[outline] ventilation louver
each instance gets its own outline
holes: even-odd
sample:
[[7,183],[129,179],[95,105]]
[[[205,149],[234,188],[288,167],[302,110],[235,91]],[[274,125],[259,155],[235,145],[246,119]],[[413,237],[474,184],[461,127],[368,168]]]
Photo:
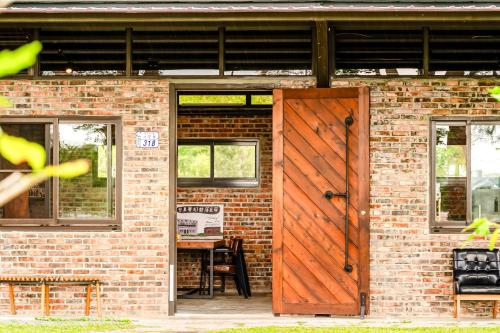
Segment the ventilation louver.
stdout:
[[245,74],[250,75],[308,75],[312,74],[312,31],[310,27],[305,27],[292,30],[276,29],[256,30],[241,30],[241,28],[227,28],[225,34],[225,75],[231,75]]
[[422,30],[352,30],[334,29],[335,33],[334,37],[336,62],[335,67],[337,75],[418,75],[423,67],[423,34]]
[[42,75],[120,75],[124,73],[126,65],[126,37],[125,30],[119,31],[47,31],[41,30],[40,37],[44,47],[40,57],[40,66]]
[[466,71],[475,72],[470,74],[482,74],[480,72],[489,71],[491,72],[500,70],[500,30],[431,30],[429,38],[430,42],[430,52],[429,67],[430,71],[446,71],[448,76],[455,74],[462,75]]
[[144,75],[204,75],[218,75],[218,39],[219,35],[218,30],[215,28],[211,30],[193,31],[133,31],[133,70],[135,74]]

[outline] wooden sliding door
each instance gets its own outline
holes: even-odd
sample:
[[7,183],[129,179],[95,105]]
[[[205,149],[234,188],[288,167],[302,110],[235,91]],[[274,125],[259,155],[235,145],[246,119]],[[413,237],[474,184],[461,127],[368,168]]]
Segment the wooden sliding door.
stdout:
[[[319,89],[278,89],[274,91],[273,126],[273,313],[309,314],[359,315],[361,306],[368,302],[369,281],[369,88],[345,88]],[[348,142],[348,151],[346,154],[346,138]],[[346,250],[346,231],[348,242]],[[346,177],[349,184],[346,188]],[[346,159],[348,163],[346,175]]]

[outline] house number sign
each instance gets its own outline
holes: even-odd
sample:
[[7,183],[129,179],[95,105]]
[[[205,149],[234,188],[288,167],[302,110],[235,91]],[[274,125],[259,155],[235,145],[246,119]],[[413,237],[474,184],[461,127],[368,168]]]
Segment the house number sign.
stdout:
[[155,148],[159,147],[159,133],[155,131],[153,132],[136,132],[136,147],[141,148]]

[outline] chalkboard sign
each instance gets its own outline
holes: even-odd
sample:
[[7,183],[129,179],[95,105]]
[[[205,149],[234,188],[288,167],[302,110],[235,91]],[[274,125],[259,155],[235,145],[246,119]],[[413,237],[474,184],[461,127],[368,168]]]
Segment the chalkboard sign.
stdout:
[[191,204],[177,205],[177,231],[181,239],[223,239],[223,234],[224,210],[224,205],[213,205]]

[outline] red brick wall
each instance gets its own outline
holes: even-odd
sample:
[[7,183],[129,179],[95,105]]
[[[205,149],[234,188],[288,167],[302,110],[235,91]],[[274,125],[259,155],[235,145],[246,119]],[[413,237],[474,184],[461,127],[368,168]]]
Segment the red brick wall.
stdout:
[[[260,186],[253,188],[179,188],[177,195],[178,203],[223,203],[225,212],[224,229],[225,237],[233,236],[242,238],[251,286],[254,290],[271,291],[272,203],[272,118],[270,112],[268,115],[240,116],[204,116],[192,115],[178,116],[178,138],[260,138],[260,171],[261,175]],[[197,286],[199,275],[197,257],[186,253],[178,253],[178,285],[182,287]]]
[[[0,232],[0,267],[2,274],[90,273],[101,275],[105,281],[103,299],[105,315],[152,315],[165,314],[167,310],[168,270],[168,141],[168,86],[166,81],[116,80],[30,80],[0,81],[0,94],[12,97],[16,106],[11,109],[1,109],[0,114],[25,115],[122,115],[124,128],[124,215],[122,232]],[[452,316],[451,249],[461,245],[465,235],[430,234],[428,221],[429,205],[429,116],[434,115],[499,115],[500,105],[487,97],[486,90],[499,82],[488,79],[396,79],[334,80],[333,86],[369,85],[371,89],[370,163],[371,167],[371,311],[374,316]],[[54,290],[53,299],[58,301],[54,314],[82,314],[83,304],[82,289],[74,287]],[[134,147],[134,132],[141,130],[159,130],[161,140],[159,149],[143,150]],[[22,287],[17,295],[21,313],[39,313],[39,293]],[[490,315],[491,305],[478,302],[464,302],[463,307],[480,316]],[[0,288],[0,313],[8,313],[6,287]],[[275,86],[306,87],[311,82],[281,81]],[[250,224],[241,234],[262,232],[260,224]],[[477,242],[476,246],[486,246],[486,242]],[[210,196],[217,194],[207,190]]]
[[[90,274],[100,276],[103,280],[102,294],[103,312],[105,316],[155,316],[167,313],[168,307],[168,169],[168,97],[169,89],[167,81],[114,79],[110,80],[0,80],[0,94],[9,97],[16,104],[12,109],[0,109],[1,115],[32,116],[42,115],[101,116],[121,116],[123,120],[123,227],[121,232],[8,232],[0,230],[0,273],[32,275],[43,274]],[[51,288],[51,297],[53,301],[52,314],[57,316],[66,314],[83,315],[83,287]],[[16,299],[20,314],[39,314],[40,291],[26,287],[16,287]],[[160,135],[160,149],[140,149],[135,147],[135,131],[158,131]],[[7,314],[9,310],[6,286],[0,288],[0,313]]]
[[[371,90],[370,112],[371,118],[370,139],[371,235],[371,265],[370,269],[371,289],[371,313],[376,316],[444,316],[449,318],[452,314],[452,272],[451,249],[461,246],[466,235],[433,234],[429,233],[429,125],[431,116],[444,115],[499,115],[500,104],[488,97],[487,90],[500,82],[492,80],[465,79],[404,79],[382,80],[375,79],[359,80],[334,80],[332,86],[369,86]],[[482,316],[491,316],[491,303],[463,302],[462,308]],[[478,241],[474,246],[487,247],[486,242]]]

